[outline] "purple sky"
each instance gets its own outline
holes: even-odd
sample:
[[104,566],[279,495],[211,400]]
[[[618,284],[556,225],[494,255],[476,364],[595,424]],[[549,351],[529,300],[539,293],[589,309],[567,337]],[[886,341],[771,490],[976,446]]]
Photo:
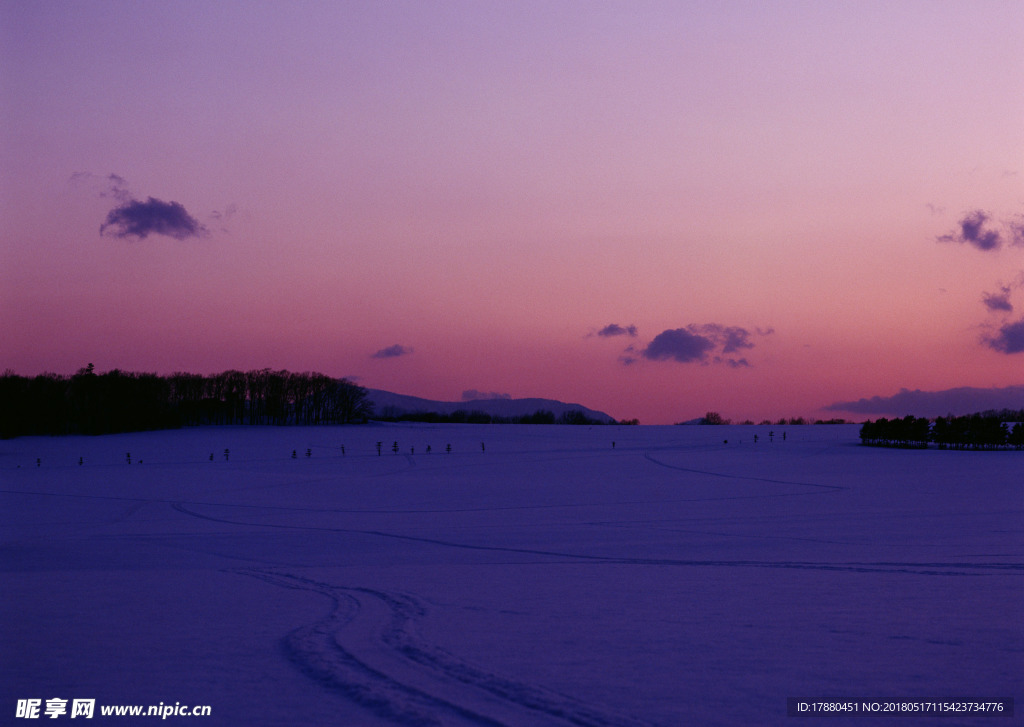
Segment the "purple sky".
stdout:
[[267,367],[314,370],[406,394],[456,401],[465,389],[574,401],[643,423],[669,423],[716,410],[728,417],[842,416],[827,405],[911,391],[1024,385],[1024,55],[1020,42],[1024,4],[1017,2],[700,3],[668,2],[0,2],[0,366],[25,375],[81,368],[203,372]]

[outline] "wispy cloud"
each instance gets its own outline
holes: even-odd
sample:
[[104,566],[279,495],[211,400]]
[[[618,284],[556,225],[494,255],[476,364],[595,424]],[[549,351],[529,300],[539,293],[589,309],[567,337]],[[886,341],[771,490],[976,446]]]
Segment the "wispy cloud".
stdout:
[[1024,217],[1018,216],[1007,223],[1009,234],[1010,243],[1015,246],[1024,246]]
[[371,355],[371,358],[383,359],[392,358],[408,355],[413,353],[413,349],[399,344],[397,344],[381,349]]
[[120,202],[127,202],[133,198],[129,190],[127,181],[119,175],[112,173],[106,176],[98,175],[88,172],[74,172],[70,178],[71,184],[77,187],[83,187],[103,198],[113,198]]
[[619,362],[626,366],[630,366],[637,362],[638,358],[643,353],[634,346],[630,344],[623,352],[623,353],[619,358]]
[[726,365],[732,368],[742,368],[749,367],[750,365],[746,358],[735,359],[716,356],[714,362]]
[[597,335],[601,337],[611,337],[622,336],[637,337],[637,328],[635,325],[623,326],[613,323],[606,326],[598,331]]
[[226,222],[233,218],[238,213],[238,208],[236,204],[233,203],[228,205],[223,211],[215,210],[210,213],[209,217],[218,222]]

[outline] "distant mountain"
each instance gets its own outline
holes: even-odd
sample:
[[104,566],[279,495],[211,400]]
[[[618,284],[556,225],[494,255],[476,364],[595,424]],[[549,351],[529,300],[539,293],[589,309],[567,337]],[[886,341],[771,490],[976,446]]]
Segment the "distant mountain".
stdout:
[[609,423],[614,422],[614,418],[603,412],[590,409],[581,405],[540,398],[506,399],[478,399],[467,401],[452,402],[438,401],[373,389],[367,389],[368,399],[373,403],[375,416],[399,416],[403,414],[424,413],[450,414],[458,410],[483,412],[496,417],[514,417],[531,415],[539,410],[550,411],[557,418],[566,412],[579,411],[589,418]]
[[962,415],[989,410],[1024,409],[1024,384],[999,388],[986,388],[964,387],[935,391],[910,390],[903,388],[894,396],[863,398],[856,401],[838,402],[825,406],[824,410],[852,412],[860,414],[881,414],[889,416],[904,416],[908,414],[920,417],[936,417],[950,414]]

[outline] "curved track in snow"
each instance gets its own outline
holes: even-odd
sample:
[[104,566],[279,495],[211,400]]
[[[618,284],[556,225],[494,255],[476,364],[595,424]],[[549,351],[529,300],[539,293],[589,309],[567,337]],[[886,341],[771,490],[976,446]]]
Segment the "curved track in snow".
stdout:
[[212,521],[243,526],[348,533],[408,541],[460,549],[531,555],[577,562],[587,562],[603,564],[702,567],[730,567],[888,573],[906,573],[919,575],[974,576],[1004,573],[1024,575],[1024,565],[1011,563],[989,563],[861,561],[827,562],[784,560],[721,560],[637,557],[569,552],[462,542],[374,530],[254,522],[206,515],[187,508],[184,503],[174,503],[174,509],[183,514]]
[[[816,488],[826,491],[838,491],[850,489],[843,486],[775,479],[745,475],[737,475],[684,467],[667,463],[653,457],[649,452],[644,452],[645,459],[658,466],[679,471],[715,477],[748,481],[764,482],[773,484],[794,485],[803,487]],[[814,494],[820,493],[798,492],[792,493],[774,493],[762,495],[756,495],[732,499],[741,499],[761,497],[775,497]]]
[[290,573],[264,569],[242,569],[235,572],[266,581],[275,586],[314,592],[330,599],[331,613],[318,621],[295,629],[283,639],[288,658],[306,675],[366,708],[377,716],[401,725],[470,725],[498,727],[505,725],[577,725],[581,727],[652,727],[650,723],[614,713],[547,688],[516,681],[470,663],[418,636],[416,626],[428,613],[421,602],[409,594],[327,584]]

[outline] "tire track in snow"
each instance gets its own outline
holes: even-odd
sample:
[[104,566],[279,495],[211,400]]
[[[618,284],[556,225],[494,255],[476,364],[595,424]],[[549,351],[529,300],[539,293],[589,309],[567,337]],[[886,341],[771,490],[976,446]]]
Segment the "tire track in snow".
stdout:
[[0,494],[8,494],[25,495],[49,497],[60,497],[84,499],[97,500],[112,500],[132,502],[151,503],[166,503],[172,501],[164,499],[122,496],[104,495],[88,495],[73,493],[65,493],[38,491],[6,490],[0,490]]
[[[644,457],[654,464],[662,467],[679,471],[723,478],[763,482],[774,484],[795,485],[833,491],[847,490],[850,488],[841,486],[783,480],[745,475],[736,475],[684,467],[663,462],[651,456],[649,452],[645,452]],[[781,493],[724,498],[720,499],[743,499],[820,494],[824,493],[804,492],[796,492],[792,493]]]
[[466,543],[374,530],[250,522],[215,517],[190,510],[181,503],[174,503],[174,509],[186,515],[212,521],[249,527],[262,527],[297,530],[334,532],[367,535],[474,551],[486,551],[538,556],[581,563],[694,567],[737,567],[837,571],[865,573],[903,573],[921,575],[960,576],[1009,575],[1024,575],[1024,564],[1016,563],[882,562],[838,562],[727,560],[698,560],[667,558],[652,558],[576,553],[528,548]]
[[283,639],[287,658],[306,675],[326,687],[350,699],[379,717],[394,723],[416,727],[439,727],[445,725],[469,725],[501,727],[500,723],[432,695],[396,679],[366,663],[339,641],[338,634],[358,616],[362,606],[360,601],[339,588],[291,575],[281,575],[267,570],[246,569],[233,571],[258,578],[279,587],[309,591],[326,596],[332,603],[331,611],[325,618],[292,631]]
[[466,662],[446,650],[425,641],[416,634],[415,623],[427,615],[425,607],[412,596],[365,588],[330,585],[289,573],[262,569],[240,569],[233,572],[258,578],[276,586],[320,593],[334,603],[330,615],[314,623],[294,630],[284,640],[289,659],[307,675],[350,698],[382,718],[404,725],[467,725],[570,724],[582,727],[654,727],[649,723],[613,713],[543,687],[519,682]]

